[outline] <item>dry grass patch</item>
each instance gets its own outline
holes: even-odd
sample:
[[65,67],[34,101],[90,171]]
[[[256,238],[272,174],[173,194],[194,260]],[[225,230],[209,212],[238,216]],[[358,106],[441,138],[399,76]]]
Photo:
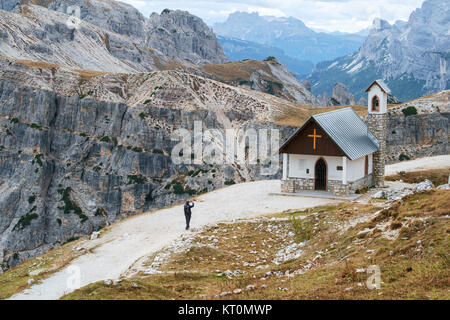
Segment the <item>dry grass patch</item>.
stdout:
[[[0,299],[6,299],[14,294],[22,291],[39,281],[48,277],[52,274],[60,270],[67,265],[73,260],[83,254],[82,252],[74,251],[73,248],[79,245],[81,240],[67,243],[57,248],[52,249],[47,253],[41,256],[29,260],[21,264],[6,271],[0,275]],[[28,282],[31,279],[35,280],[33,284],[29,285]]]
[[[194,237],[192,245],[184,251],[172,255],[159,269],[164,274],[148,275],[141,273],[115,286],[100,282],[86,287],[64,297],[66,299],[449,299],[449,263],[449,232],[447,218],[433,213],[432,206],[436,203],[449,207],[450,203],[442,202],[445,196],[440,190],[408,198],[403,204],[394,207],[392,212],[379,221],[370,221],[373,215],[379,208],[375,205],[366,205],[349,202],[331,206],[323,206],[307,210],[277,215],[274,219],[261,219],[230,224],[221,224],[206,229]],[[381,271],[381,290],[369,290],[366,283],[370,275],[365,270],[372,265],[378,265]],[[391,240],[384,237],[385,232],[391,232],[390,222],[398,221],[393,217],[403,217],[402,227],[396,226],[400,233],[407,235]],[[427,214],[418,214],[414,221],[407,215],[410,205],[420,203]],[[293,245],[295,250],[280,260],[275,259]],[[227,277],[226,269],[232,272],[231,277]],[[237,288],[243,291],[233,293]],[[246,290],[246,286],[251,286],[251,290]],[[223,291],[230,293],[222,296]],[[234,274],[239,269],[242,273]]]
[[242,80],[249,81],[252,73],[259,70],[263,70],[270,74],[270,70],[266,64],[268,63],[254,60],[248,60],[246,61],[236,61],[224,64],[211,64],[205,65],[201,67],[202,71],[213,76],[214,77],[223,81],[229,82]]
[[77,69],[72,70],[80,75],[80,79],[85,80],[89,80],[89,79],[94,77],[101,76],[108,74],[107,72],[97,71],[93,70]]
[[397,181],[401,180],[407,183],[418,183],[422,182],[426,179],[430,180],[435,186],[442,185],[448,183],[450,173],[450,169],[432,169],[432,170],[398,173],[394,175],[387,176],[384,180],[391,181]]
[[281,125],[299,127],[312,115],[323,113],[340,109],[350,107],[352,107],[358,115],[362,118],[367,115],[367,107],[357,106],[345,106],[323,107],[315,106],[301,105],[301,108],[293,109],[295,108],[286,109],[283,114],[278,116],[276,120],[276,124]]
[[16,59],[18,60],[14,60],[19,63],[30,67],[42,69],[56,69],[60,68],[60,65],[55,64],[47,62],[40,61],[24,60]]

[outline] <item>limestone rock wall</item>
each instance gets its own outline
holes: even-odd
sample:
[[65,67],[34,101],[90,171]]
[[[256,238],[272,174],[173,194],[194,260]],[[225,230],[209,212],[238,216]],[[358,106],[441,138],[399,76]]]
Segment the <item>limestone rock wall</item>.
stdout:
[[439,113],[438,111],[433,113],[425,114],[411,115],[406,117],[402,114],[389,114],[387,120],[387,127],[386,138],[387,152],[386,156],[387,162],[395,162],[399,160],[400,155],[404,154],[409,157],[420,157],[433,155],[446,154],[450,153],[449,138],[449,128],[450,112]]
[[[177,165],[172,162],[170,154],[177,141],[172,141],[170,133],[176,128],[193,128],[195,120],[202,120],[206,128],[222,128],[215,112],[210,110],[187,111],[138,105],[132,108],[124,104],[63,96],[54,92],[20,85],[6,81],[0,81],[0,268],[4,270],[76,237],[83,236],[124,217],[175,203],[195,194],[213,190],[230,183],[269,178],[279,178],[279,171],[272,176],[262,176],[259,166],[219,165]],[[259,125],[251,121],[255,116],[250,112],[245,116],[227,110],[225,116],[257,129]],[[291,130],[285,129],[282,134],[284,139]]]

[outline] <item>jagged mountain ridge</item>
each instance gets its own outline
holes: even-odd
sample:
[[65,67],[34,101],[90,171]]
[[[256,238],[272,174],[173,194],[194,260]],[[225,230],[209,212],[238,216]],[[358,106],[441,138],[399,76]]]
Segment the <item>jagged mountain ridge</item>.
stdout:
[[[11,13],[0,11],[0,36],[3,40],[0,46],[0,53],[8,57],[55,63],[75,68],[112,72],[152,71],[159,68],[171,59],[198,64],[223,63],[228,61],[214,34],[200,19],[182,11],[165,11],[160,15],[154,14],[147,20],[136,9],[128,5],[113,1],[85,0],[62,1],[35,1],[39,4],[44,4],[48,7],[33,4],[18,6]],[[68,18],[67,11],[68,5],[78,5],[81,9],[81,22],[77,28],[72,28],[67,24]]]
[[268,16],[261,16],[257,13],[234,12],[228,16],[228,20],[223,23],[217,23],[213,25],[213,30],[220,36],[239,39],[277,47],[281,49],[288,55],[296,59],[310,61],[317,63],[326,60],[330,60],[345,55],[358,49],[364,40],[364,36],[357,34],[329,34],[321,32],[316,32],[309,28],[300,20],[292,17],[286,18],[280,18]]
[[[185,12],[165,10],[159,15],[155,13],[147,20],[133,7],[111,1],[86,2],[81,0],[71,1],[52,1],[46,4],[50,9],[37,5],[24,5],[16,7],[13,12],[0,11],[0,38],[5,41],[0,42],[0,54],[26,63],[33,61],[40,63],[43,68],[48,67],[45,63],[56,64],[52,67],[62,67],[111,73],[124,73],[145,72],[161,70],[177,70],[212,78],[222,81],[224,77],[218,77],[205,71],[202,65],[221,64],[228,61],[224,56],[223,51],[212,32],[200,19]],[[264,73],[265,79],[272,83],[282,83],[283,87],[294,89],[288,95],[286,90],[270,90],[261,85],[250,89],[271,93],[298,103],[317,104],[312,94],[294,79],[288,69],[279,66],[277,72],[265,72],[267,63],[255,63],[254,66],[263,68],[253,73]],[[66,24],[68,17],[64,12],[69,4],[77,4],[81,6],[82,20],[78,29],[71,29]],[[135,22],[123,28],[125,16],[131,16]],[[118,15],[118,10],[124,10],[124,16]],[[224,81],[230,84],[239,85],[238,81],[234,83]],[[239,75],[228,75],[237,79]],[[114,10],[109,7],[118,5]],[[228,72],[235,72],[231,68]]]
[[319,63],[308,78],[313,85],[313,92],[320,95],[324,92],[330,93],[336,81],[344,83],[357,98],[361,97],[366,86],[370,84],[373,79],[381,78],[385,80],[396,97],[403,101],[410,100],[434,92],[450,88],[450,39],[449,35],[450,25],[450,2],[443,0],[428,0],[423,3],[422,7],[415,10],[410,16],[409,21],[405,24],[399,23],[392,25],[383,20],[375,20],[371,32],[359,51],[333,61]]

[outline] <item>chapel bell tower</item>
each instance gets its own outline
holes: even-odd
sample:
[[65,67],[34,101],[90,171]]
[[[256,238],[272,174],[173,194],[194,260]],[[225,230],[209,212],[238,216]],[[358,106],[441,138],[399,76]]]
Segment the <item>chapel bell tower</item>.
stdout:
[[385,164],[386,160],[386,143],[387,121],[387,98],[391,91],[382,80],[376,80],[370,85],[366,91],[368,94],[368,117],[367,119],[368,127],[371,132],[377,139],[379,143],[379,150],[373,154],[373,174],[376,187],[384,187]]

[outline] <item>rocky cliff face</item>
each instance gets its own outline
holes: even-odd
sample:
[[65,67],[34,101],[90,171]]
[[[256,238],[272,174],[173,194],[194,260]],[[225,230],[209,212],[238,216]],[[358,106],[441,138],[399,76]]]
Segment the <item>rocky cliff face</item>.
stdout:
[[[66,96],[59,93],[38,88],[39,77],[33,78],[33,68],[24,66],[22,72],[28,72],[28,81],[34,82],[34,87],[7,80],[0,80],[0,231],[0,265],[5,269],[73,238],[82,236],[124,217],[168,205],[231,183],[279,176],[279,172],[273,172],[272,176],[262,175],[264,164],[244,165],[237,163],[211,165],[207,164],[175,164],[171,156],[172,149],[179,142],[173,140],[172,133],[179,128],[193,129],[195,121],[202,121],[204,129],[247,128],[278,128],[269,122],[277,108],[283,108],[287,102],[269,95],[232,87],[199,77],[173,71],[142,74],[142,78],[116,79],[111,75],[92,77],[89,84],[98,83],[91,94]],[[114,88],[136,88],[123,103],[111,102],[117,94]],[[225,145],[220,141],[212,139],[210,143],[220,152]],[[291,132],[291,128],[280,128],[282,141]],[[54,77],[55,89],[68,90],[65,86]],[[109,101],[89,99],[93,95]],[[3,75],[13,78],[15,74],[11,72]],[[44,70],[51,78],[52,70]]]
[[396,97],[403,101],[410,100],[434,92],[450,88],[450,38],[448,32],[450,28],[450,3],[445,0],[426,0],[421,8],[417,9],[411,14],[408,23],[390,25],[387,21],[375,20],[371,31],[367,39],[358,51],[345,57],[328,62],[319,63],[309,77],[317,93],[330,92],[336,80],[343,83],[359,98],[373,79],[384,79]]
[[[213,32],[198,18],[182,11],[172,11],[161,14],[154,14],[147,20],[136,9],[126,4],[114,1],[84,0],[76,0],[64,1],[56,0],[54,1],[33,1],[36,5],[28,4],[16,6],[12,12],[0,11],[0,54],[11,58],[53,63],[67,67],[109,72],[136,72],[163,69],[170,59],[174,59],[182,63],[189,64],[223,63],[228,61]],[[73,23],[68,22],[73,6],[80,8],[81,22]],[[10,10],[12,5],[4,6]],[[25,0],[21,3],[30,3]]]
[[[388,110],[387,147],[387,157],[388,161],[393,162],[398,161],[401,154],[411,158],[416,157],[446,154],[450,152],[449,136],[450,104],[450,92],[448,90],[403,104]],[[408,107],[411,113],[406,112]]]
[[155,48],[171,59],[175,57],[182,59],[188,60],[196,64],[201,65],[209,63],[219,64],[229,62],[225,56],[223,50],[211,29],[199,18],[192,15],[185,11],[175,10],[176,11],[166,9],[160,15],[153,13],[147,22],[146,43],[148,47]]
[[147,21],[144,17],[137,9],[130,5],[122,2],[110,0],[25,0],[21,0],[22,4],[32,5],[32,4],[41,6],[51,10],[66,14],[72,14],[73,11],[69,9],[76,7],[80,8],[80,19],[91,24],[118,34],[137,39],[143,39],[146,31],[145,26]]
[[30,5],[15,8],[18,12],[0,11],[0,54],[4,56],[19,60],[31,60],[43,64],[50,63],[75,69],[84,69],[108,72],[132,72],[156,70],[158,60],[165,61],[165,57],[156,51],[152,51],[141,44],[137,44],[130,38],[107,30],[82,20],[77,28],[72,28],[67,24],[68,18],[66,14],[39,6]]

